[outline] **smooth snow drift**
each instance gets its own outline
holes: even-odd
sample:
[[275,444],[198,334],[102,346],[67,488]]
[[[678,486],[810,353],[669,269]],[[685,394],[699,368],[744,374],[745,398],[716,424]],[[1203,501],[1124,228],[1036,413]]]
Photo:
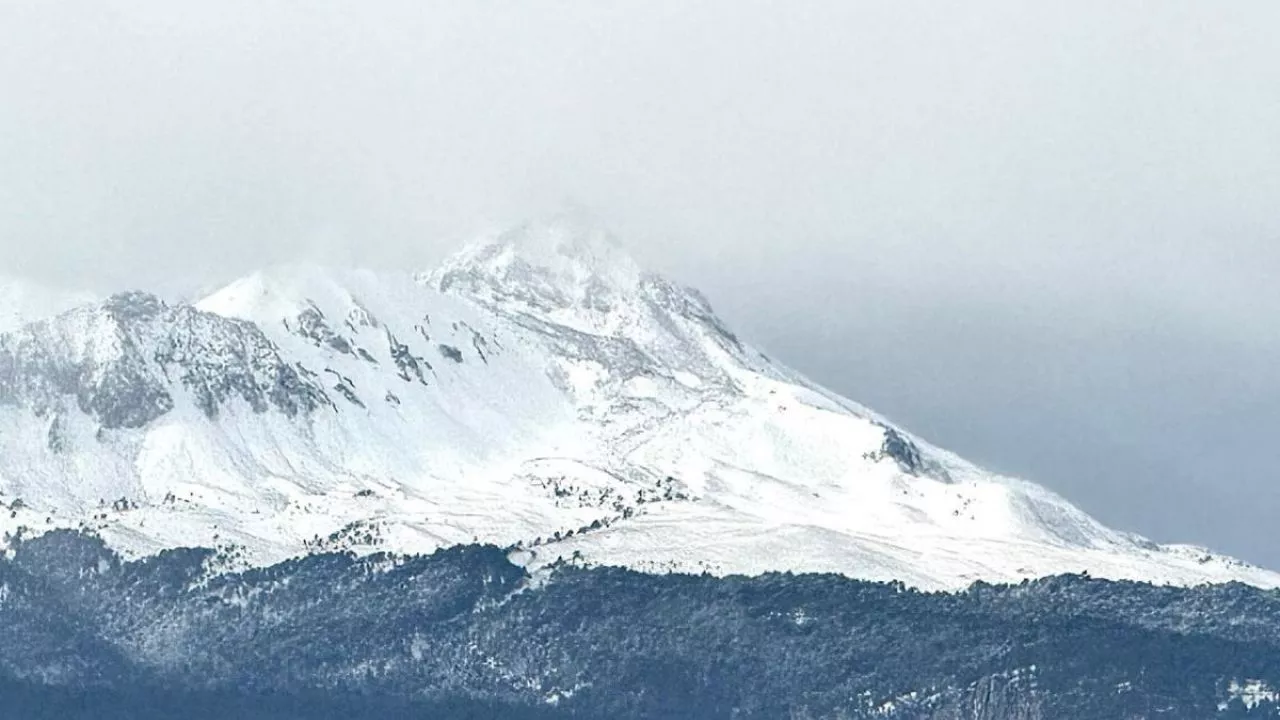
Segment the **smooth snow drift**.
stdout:
[[1068,572],[1182,584],[1236,580],[1267,587],[1280,585],[1280,575],[1196,548],[1160,545],[1105,527],[1039,485],[986,473],[764,357],[727,330],[702,296],[639,268],[604,231],[561,219],[516,229],[469,247],[432,273],[416,276],[297,267],[263,272],[236,281],[192,306],[171,306],[141,292],[116,296],[0,336],[0,501],[12,507],[0,520],[8,534],[65,526],[92,528],[125,552],[139,554],[182,545],[218,546],[230,567],[323,550],[426,552],[444,545],[478,541],[512,547],[513,557],[536,570],[559,560],[624,565],[647,571],[754,573],[772,570],[818,571],[946,589]]

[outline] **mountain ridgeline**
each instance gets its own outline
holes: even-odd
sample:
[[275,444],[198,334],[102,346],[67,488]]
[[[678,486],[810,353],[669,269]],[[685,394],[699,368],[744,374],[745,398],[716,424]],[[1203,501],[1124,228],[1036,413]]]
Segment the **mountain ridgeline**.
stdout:
[[1066,572],[1184,585],[1234,581],[1280,587],[1280,575],[1200,548],[1160,544],[1103,525],[1045,487],[988,472],[928,443],[857,403],[832,393],[752,348],[726,326],[703,295],[639,266],[605,230],[564,216],[486,237],[422,274],[294,266],[253,272],[194,302],[170,302],[144,292],[123,292],[92,303],[14,284],[1,295],[13,299],[0,333],[0,504],[0,530],[11,534],[67,528],[93,532],[130,558],[178,547],[223,547],[244,565],[263,566],[315,551],[420,553],[467,542],[521,548],[516,560],[532,571],[563,558],[653,572],[757,574],[773,571],[825,572],[928,589],[961,589],[976,581],[1013,582]]
[[73,409],[89,415],[105,430],[142,428],[173,410],[176,403],[169,384],[175,380],[200,410],[212,419],[233,397],[260,413],[274,408],[289,417],[314,410],[327,400],[323,390],[282,359],[275,347],[254,323],[220,317],[186,305],[170,306],[151,294],[130,292],[115,295],[90,310],[73,311],[50,323],[0,337],[0,403],[31,408],[38,415],[57,415]]
[[1142,717],[1187,718],[1277,717],[1280,708],[1280,594],[1237,584],[1182,589],[1064,575],[1005,587],[979,584],[961,593],[932,593],[829,575],[768,574],[756,577],[637,573],[626,569],[561,566],[538,581],[493,546],[457,546],[426,556],[323,554],[238,573],[211,573],[220,560],[214,550],[179,549],[125,562],[98,539],[67,530],[13,543],[0,568],[0,688],[10,717],[109,718],[381,718],[385,717],[634,718],[980,718],[1011,720]]

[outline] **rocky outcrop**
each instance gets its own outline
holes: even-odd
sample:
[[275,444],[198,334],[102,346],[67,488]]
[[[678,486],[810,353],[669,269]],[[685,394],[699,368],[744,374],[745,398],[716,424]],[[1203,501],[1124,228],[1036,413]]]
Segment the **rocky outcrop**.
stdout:
[[115,295],[106,300],[0,337],[0,405],[24,406],[43,416],[71,405],[94,417],[103,428],[139,428],[172,411],[180,393],[187,393],[194,405],[211,418],[230,402],[239,401],[258,413],[274,410],[292,416],[309,413],[329,404],[323,390],[282,359],[276,347],[253,323],[221,317],[183,305],[170,306],[151,294],[134,292]]

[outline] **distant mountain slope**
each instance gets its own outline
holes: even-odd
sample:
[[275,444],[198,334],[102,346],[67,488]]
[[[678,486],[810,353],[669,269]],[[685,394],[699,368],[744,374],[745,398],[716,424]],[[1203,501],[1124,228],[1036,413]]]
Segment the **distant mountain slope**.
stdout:
[[176,546],[220,546],[235,563],[267,563],[309,551],[333,549],[420,551],[477,540],[511,548],[513,558],[535,570],[564,557],[653,571],[756,573],[772,570],[827,571],[930,588],[959,588],[977,579],[1011,581],[1066,572],[1184,584],[1237,580],[1262,586],[1280,585],[1280,575],[1198,549],[1154,543],[1104,527],[1057,495],[1031,483],[989,474],[759,354],[727,328],[703,296],[638,267],[605,231],[562,218],[486,238],[423,275],[295,267],[256,272],[187,307],[136,292],[120,295],[0,337],[0,499],[17,507],[0,518],[5,530],[74,526],[99,531],[117,547],[133,555]]

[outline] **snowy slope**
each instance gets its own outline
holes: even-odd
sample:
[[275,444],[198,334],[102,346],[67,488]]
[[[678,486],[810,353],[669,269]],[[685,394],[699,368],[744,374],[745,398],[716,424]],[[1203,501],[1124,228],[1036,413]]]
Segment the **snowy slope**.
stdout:
[[1104,527],[1053,493],[1031,483],[989,474],[765,359],[731,333],[700,295],[641,269],[604,232],[566,218],[487,237],[423,276],[297,267],[265,271],[240,279],[191,306],[171,306],[145,294],[124,294],[0,338],[0,500],[18,507],[0,517],[6,530],[84,525],[133,554],[192,544],[224,546],[229,562],[268,562],[304,552],[329,549],[424,551],[452,543],[482,541],[513,547],[513,556],[536,569],[560,559],[662,570],[756,573],[769,570],[830,571],[939,589],[1066,572],[1184,584],[1232,580],[1277,587],[1279,575],[1195,548],[1161,545]]
[[94,298],[90,293],[64,290],[43,285],[28,280],[10,276],[0,273],[0,332],[6,332],[17,328],[28,322],[52,316],[81,304],[92,302]]

